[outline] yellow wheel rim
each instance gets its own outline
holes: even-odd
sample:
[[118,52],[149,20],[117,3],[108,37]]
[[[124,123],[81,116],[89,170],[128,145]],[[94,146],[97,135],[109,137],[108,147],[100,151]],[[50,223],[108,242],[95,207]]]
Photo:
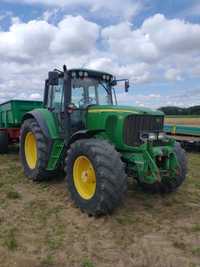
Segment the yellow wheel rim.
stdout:
[[80,156],[75,160],[73,168],[73,176],[74,184],[76,188],[77,191],[81,197],[87,200],[92,198],[94,196],[96,189],[96,176],[95,171],[91,162],[86,156]]
[[28,132],[25,138],[25,155],[26,161],[30,169],[34,169],[36,167],[37,159],[37,142],[35,136],[32,132]]

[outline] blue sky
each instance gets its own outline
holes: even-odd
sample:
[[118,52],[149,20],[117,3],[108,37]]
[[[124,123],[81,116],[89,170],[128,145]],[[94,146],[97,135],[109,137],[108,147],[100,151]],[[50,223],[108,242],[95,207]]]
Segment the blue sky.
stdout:
[[165,105],[172,105],[187,106],[200,104],[200,1],[178,0],[174,1],[170,0],[163,1],[155,0],[124,0],[122,5],[120,0],[56,0],[3,0],[0,4],[0,55],[1,59],[0,66],[1,73],[0,80],[0,103],[9,99],[42,99],[43,83],[48,71],[52,68],[62,66],[65,62],[69,67],[79,67],[84,66],[101,70],[106,70],[120,77],[130,78],[131,86],[129,95],[125,94],[122,89],[118,89],[119,103],[131,105],[148,106],[156,108]]

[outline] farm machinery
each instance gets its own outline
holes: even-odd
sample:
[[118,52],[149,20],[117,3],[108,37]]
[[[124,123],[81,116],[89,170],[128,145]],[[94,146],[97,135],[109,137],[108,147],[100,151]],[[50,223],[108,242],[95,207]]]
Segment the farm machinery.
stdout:
[[0,104],[0,154],[5,153],[7,153],[10,145],[18,143],[19,141],[20,126],[22,121],[22,119],[25,113],[37,108],[43,107],[43,103],[39,101],[14,100],[12,100],[4,103]]
[[[171,138],[167,137],[163,131],[164,116],[162,112],[145,108],[122,106],[117,105],[115,86],[123,80],[117,80],[112,74],[85,69],[75,69],[67,70],[65,65],[62,71],[56,70],[49,72],[48,78],[45,83],[43,107],[37,108],[24,114],[21,120],[20,139],[20,158],[25,174],[34,181],[40,181],[65,170],[68,189],[75,204],[83,211],[94,216],[111,213],[121,202],[127,190],[127,176],[135,178],[143,190],[154,192],[169,193],[175,191],[185,179],[187,166],[185,153],[181,146]],[[128,80],[124,80],[126,93],[128,90],[129,84]]]
[[173,137],[176,141],[180,143],[182,147],[183,147],[187,150],[198,151],[200,151],[200,126],[194,125],[173,124],[172,124],[165,124],[164,127],[164,131],[169,135]]

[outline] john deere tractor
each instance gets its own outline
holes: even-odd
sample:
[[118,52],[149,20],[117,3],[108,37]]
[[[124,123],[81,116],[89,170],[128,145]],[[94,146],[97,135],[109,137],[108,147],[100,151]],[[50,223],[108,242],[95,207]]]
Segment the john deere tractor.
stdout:
[[[142,189],[153,192],[169,193],[175,191],[182,183],[186,176],[186,158],[184,150],[172,139],[167,137],[163,131],[164,113],[145,108],[122,106],[117,105],[115,87],[120,80],[108,73],[84,69],[75,69],[67,70],[65,65],[62,71],[56,70],[49,72],[48,78],[45,83],[44,99],[43,108],[39,108],[25,114],[23,118],[20,135],[20,158],[26,175],[35,181],[40,181],[58,173],[64,169],[66,173],[68,191],[70,192],[72,199],[79,208],[89,214],[94,216],[111,213],[121,202],[127,190],[127,176],[132,177],[136,179]],[[128,91],[129,81],[125,79],[125,91]]]

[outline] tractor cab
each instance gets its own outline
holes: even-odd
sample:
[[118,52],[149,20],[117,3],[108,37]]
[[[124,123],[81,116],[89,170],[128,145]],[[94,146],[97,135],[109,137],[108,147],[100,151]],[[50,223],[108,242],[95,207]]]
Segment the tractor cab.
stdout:
[[49,72],[48,80],[46,80],[46,85],[44,102],[46,106],[55,110],[64,108],[65,104],[70,105],[70,108],[84,109],[91,105],[113,105],[117,104],[115,93],[113,86],[117,85],[117,81],[125,81],[125,91],[128,92],[129,82],[127,79],[116,80],[116,78],[110,74],[103,72],[85,69],[72,69],[68,71],[64,68],[64,72],[56,70]]
[[106,72],[102,72],[86,69],[75,69],[67,70],[64,65],[64,71],[55,70],[49,73],[48,79],[46,81],[45,87],[44,102],[44,106],[56,114],[64,133],[66,133],[66,125],[69,125],[69,120],[70,122],[71,133],[84,128],[84,124],[85,116],[88,110],[92,106],[112,106],[117,105],[117,101],[114,87],[118,81],[125,81],[125,90],[128,91],[129,83],[127,79],[118,80],[112,75]]

